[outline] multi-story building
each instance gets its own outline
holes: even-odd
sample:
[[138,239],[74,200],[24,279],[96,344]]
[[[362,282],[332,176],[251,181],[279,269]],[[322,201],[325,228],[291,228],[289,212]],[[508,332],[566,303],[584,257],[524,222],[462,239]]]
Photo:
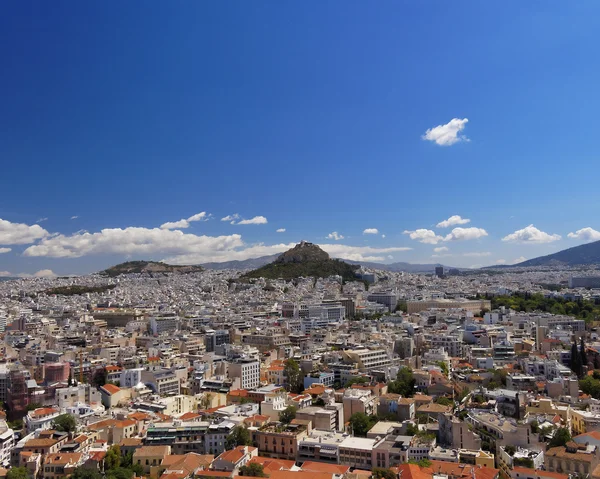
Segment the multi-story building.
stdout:
[[180,380],[174,372],[168,369],[160,369],[152,371],[143,371],[141,375],[142,382],[150,386],[157,394],[164,395],[176,395],[180,394],[180,387],[181,385]]
[[261,351],[267,351],[283,347],[290,346],[291,342],[289,336],[279,333],[269,331],[264,334],[255,333],[253,334],[247,334],[242,336],[242,343],[254,346]]
[[582,477],[589,477],[594,469],[598,466],[600,459],[598,455],[598,446],[587,444],[578,444],[572,441],[563,447],[554,447],[547,450],[545,454],[544,465],[546,471],[570,474],[570,475]]
[[368,294],[367,299],[369,301],[384,305],[388,310],[388,311],[392,312],[396,309],[398,301],[398,293],[391,291],[382,291],[380,292],[372,292]]
[[216,352],[221,345],[230,343],[230,334],[228,330],[206,330],[205,342],[206,352]]
[[384,349],[358,349],[354,350],[347,350],[343,351],[343,361],[348,364],[356,364],[359,370],[364,371],[375,369],[380,369],[390,365],[391,361],[388,352]]
[[5,420],[0,420],[0,465],[5,468],[10,465],[11,459],[11,453],[14,448],[15,444],[15,435],[13,430],[9,428]]
[[407,301],[407,311],[409,314],[416,313],[430,309],[463,309],[472,312],[477,313],[484,309],[491,310],[491,300],[463,300],[437,299],[439,300],[419,301]]
[[346,389],[343,396],[342,400],[344,408],[344,422],[347,423],[352,415],[359,412],[368,415],[376,414],[377,401],[377,397],[373,396],[370,390],[360,389]]
[[180,318],[174,314],[159,316],[154,316],[150,318],[149,326],[150,330],[153,335],[159,335],[164,333],[168,333],[178,331],[180,328]]
[[259,449],[259,455],[269,457],[283,459],[295,458],[297,455],[299,442],[308,436],[311,430],[310,422],[306,425],[302,424],[294,424],[283,426],[277,423],[269,423],[256,431],[254,435],[254,439]]
[[228,372],[231,379],[240,378],[241,389],[254,389],[260,385],[260,362],[253,359],[248,359],[240,358],[228,364],[229,365]]
[[464,357],[464,344],[461,337],[454,336],[447,336],[443,334],[436,334],[430,336],[429,341],[430,347],[433,349],[441,348],[445,350],[449,356],[454,357]]

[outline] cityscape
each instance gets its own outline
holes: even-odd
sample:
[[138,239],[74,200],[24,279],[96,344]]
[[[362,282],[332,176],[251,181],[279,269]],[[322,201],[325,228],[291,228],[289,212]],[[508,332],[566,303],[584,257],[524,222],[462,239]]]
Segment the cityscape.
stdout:
[[0,479],[600,479],[600,238],[597,140],[600,2],[395,0],[298,2],[292,0],[95,2],[6,0],[0,4],[1,88],[0,142]]

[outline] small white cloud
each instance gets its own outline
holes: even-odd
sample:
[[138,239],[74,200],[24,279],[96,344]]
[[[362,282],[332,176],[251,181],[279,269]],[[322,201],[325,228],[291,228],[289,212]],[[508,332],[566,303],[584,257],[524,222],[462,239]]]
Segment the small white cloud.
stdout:
[[561,236],[557,234],[549,234],[538,229],[532,224],[524,228],[508,235],[501,239],[505,242],[514,242],[536,244],[547,243],[557,241],[561,239]]
[[379,232],[377,228],[368,228],[364,230],[363,229],[363,234],[378,234]]
[[496,264],[505,264],[506,262],[506,260],[504,259],[498,259],[497,261],[496,259]]
[[231,222],[233,223],[231,224],[236,224],[234,222],[240,218],[240,215],[236,213],[234,214],[228,215],[222,218],[221,217],[221,221],[226,222]]
[[267,224],[268,222],[266,217],[262,216],[256,216],[250,219],[246,219],[242,220],[237,223],[239,225],[254,225]]
[[50,278],[58,276],[51,270],[49,269],[45,269],[39,271],[35,273],[34,274],[33,276],[37,278]]
[[402,233],[409,235],[410,238],[424,244],[436,244],[444,240],[443,236],[438,236],[434,231],[426,229],[419,229],[412,231],[406,230]]
[[36,222],[36,223],[40,223],[48,220],[48,218],[46,217],[41,217],[43,218],[39,218]]
[[80,217],[76,215],[73,216],[72,215],[70,219],[73,220],[77,219]]
[[423,140],[432,141],[441,146],[449,146],[461,141],[465,141],[467,142],[470,140],[464,135],[460,135],[460,133],[465,127],[468,122],[467,118],[462,119],[454,118],[451,121],[444,125],[439,125],[433,128],[428,129],[422,137]]
[[7,253],[8,253],[13,250],[11,248],[7,248],[4,247],[0,248],[0,254]]
[[460,225],[469,223],[472,220],[465,218],[460,217],[462,216],[457,215],[453,215],[447,219],[440,222],[436,225],[439,228],[445,228],[456,225]]
[[518,264],[523,262],[527,260],[526,259],[524,256],[520,256],[520,257],[515,259],[512,264]]
[[463,256],[468,257],[484,257],[491,256],[491,252],[467,252],[469,253],[464,253]]
[[284,228],[280,228],[275,231],[278,233],[283,233],[287,230]]
[[327,235],[328,240],[329,239],[333,239],[337,241],[344,239],[344,236],[335,231]]
[[445,253],[441,254],[432,254],[431,257],[433,258],[437,258],[452,257],[453,255],[449,253]]
[[382,238],[386,238],[386,235],[384,234],[381,235]]
[[567,236],[572,239],[576,239],[586,241],[595,241],[600,240],[600,232],[597,231],[590,227],[585,227],[574,232],[576,233],[570,232]]
[[433,248],[435,253],[440,253],[449,251],[449,248],[444,246],[440,247]]
[[485,229],[474,227],[463,228],[461,227],[457,227],[452,230],[444,239],[444,241],[456,241],[471,240],[480,238],[488,235]]
[[391,260],[395,258],[391,255],[388,255],[387,258]]
[[159,227],[162,229],[184,229],[189,227],[191,222],[203,221],[207,221],[210,219],[211,215],[205,212],[201,212],[186,219],[182,219],[178,221],[172,222],[166,222]]

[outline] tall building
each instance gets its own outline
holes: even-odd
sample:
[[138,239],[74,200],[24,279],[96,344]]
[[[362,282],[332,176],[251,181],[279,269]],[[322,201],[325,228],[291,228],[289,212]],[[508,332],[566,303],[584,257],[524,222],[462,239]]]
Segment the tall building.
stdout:
[[373,302],[386,306],[390,312],[394,311],[397,305],[398,300],[398,296],[396,292],[387,291],[389,292],[372,292],[367,296],[367,300]]
[[228,330],[206,330],[205,342],[206,352],[215,352],[220,345],[226,344],[230,344],[230,335]]
[[440,278],[444,276],[444,267],[442,266],[436,266],[435,269],[435,275]]
[[229,364],[229,377],[233,379],[239,378],[240,380],[242,389],[252,389],[257,388],[260,384],[260,362],[253,359],[246,359],[240,358]]

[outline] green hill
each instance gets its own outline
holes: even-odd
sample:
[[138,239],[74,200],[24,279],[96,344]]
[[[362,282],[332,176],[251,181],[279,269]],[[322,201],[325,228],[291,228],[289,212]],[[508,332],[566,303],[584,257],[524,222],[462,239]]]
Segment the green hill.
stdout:
[[191,273],[204,271],[201,266],[181,265],[170,265],[162,262],[146,261],[129,261],[111,267],[101,272],[101,274],[104,274],[110,277],[118,276],[124,274],[159,273]]
[[287,251],[281,255],[273,262],[252,271],[242,276],[243,279],[257,278],[278,279],[292,279],[300,277],[315,277],[322,278],[334,275],[339,275],[346,281],[351,281],[356,279],[355,273],[358,267],[336,259],[331,259],[328,254],[316,245],[304,241]]

